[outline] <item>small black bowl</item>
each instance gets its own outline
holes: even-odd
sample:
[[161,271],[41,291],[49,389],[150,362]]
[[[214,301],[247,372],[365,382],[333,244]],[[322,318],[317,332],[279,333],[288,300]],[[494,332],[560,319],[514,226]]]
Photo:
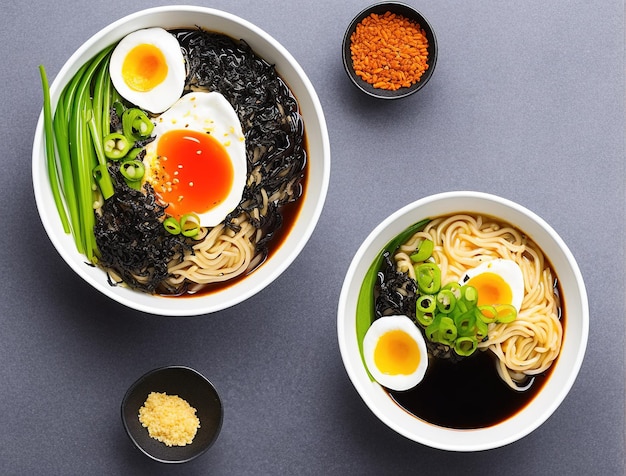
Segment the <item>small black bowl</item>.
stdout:
[[[435,34],[430,24],[422,14],[410,6],[399,2],[381,2],[373,5],[365,9],[354,18],[345,32],[342,51],[344,68],[348,76],[354,85],[362,91],[370,96],[382,99],[397,99],[409,96],[422,88],[432,76],[436,65],[438,48]],[[352,35],[361,21],[373,13],[381,15],[389,11],[402,16],[418,23],[424,32],[428,41],[428,68],[417,82],[409,87],[402,87],[393,91],[376,88],[359,77],[354,71],[350,47]]]
[[[144,454],[157,461],[165,463],[182,463],[190,461],[207,451],[215,441],[221,429],[223,418],[223,408],[218,393],[210,381],[193,369],[182,366],[169,366],[150,371],[137,380],[129,389],[123,399],[121,407],[122,420],[126,431],[131,440]],[[151,392],[158,392],[170,395],[176,395],[185,400],[196,410],[196,415],[201,423],[191,444],[184,446],[169,446],[149,436],[147,428],[143,427],[139,419],[139,410]]]

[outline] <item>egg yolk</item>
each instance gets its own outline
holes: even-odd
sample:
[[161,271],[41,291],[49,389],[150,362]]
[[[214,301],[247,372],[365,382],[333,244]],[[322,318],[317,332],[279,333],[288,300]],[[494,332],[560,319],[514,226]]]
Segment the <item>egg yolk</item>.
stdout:
[[382,373],[390,375],[407,375],[411,374],[417,370],[420,360],[420,354],[418,346],[414,339],[408,334],[401,330],[391,330],[380,336],[374,351],[374,361],[376,366]]
[[182,130],[171,130],[160,136],[157,148],[157,154],[159,162],[157,180],[159,184],[154,189],[164,203],[168,203],[167,214],[178,218],[184,214],[194,212],[198,214],[207,212],[221,203],[226,199],[233,185],[234,171],[233,165],[227,151],[221,143],[209,134],[196,131]]
[[512,291],[509,285],[500,275],[494,273],[486,272],[478,274],[466,282],[466,284],[475,287],[478,293],[478,305],[512,304]]
[[166,60],[160,49],[153,45],[149,44],[140,44],[132,49],[125,57],[122,67],[122,76],[128,87],[136,91],[145,92],[151,90],[163,82],[166,77],[168,72],[168,68]]

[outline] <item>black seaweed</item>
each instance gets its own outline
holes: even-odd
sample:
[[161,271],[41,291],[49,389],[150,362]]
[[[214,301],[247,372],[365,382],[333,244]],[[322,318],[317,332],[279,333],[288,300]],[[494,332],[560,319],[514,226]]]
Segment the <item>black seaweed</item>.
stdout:
[[[115,194],[102,205],[101,213],[97,215],[95,230],[96,242],[100,253],[99,264],[119,275],[123,282],[134,288],[149,292],[176,292],[176,290],[160,290],[163,281],[168,275],[168,263],[176,255],[182,256],[183,252],[192,248],[180,237],[169,234],[164,228],[160,219],[164,214],[164,207],[156,203],[153,191],[149,185],[145,184],[145,193],[128,187],[124,181],[117,164],[113,164],[110,168],[115,187]],[[118,285],[109,274],[109,284]]]
[[377,318],[386,315],[402,314],[415,319],[415,308],[418,295],[417,286],[414,280],[405,273],[398,272],[393,264],[390,252],[386,251],[383,255],[383,261],[377,276],[377,281],[375,287],[375,313]]

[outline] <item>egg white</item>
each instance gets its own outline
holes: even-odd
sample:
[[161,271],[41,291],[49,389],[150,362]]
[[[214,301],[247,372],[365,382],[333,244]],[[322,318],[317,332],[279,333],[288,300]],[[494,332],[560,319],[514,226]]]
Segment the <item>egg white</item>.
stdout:
[[[411,389],[421,382],[426,372],[428,365],[428,358],[426,344],[422,335],[414,323],[409,317],[402,315],[382,316],[375,320],[366,332],[363,342],[363,353],[366,365],[368,370],[374,379],[381,385],[390,389],[400,391]],[[401,374],[392,375],[381,371],[377,366],[374,360],[374,352],[381,336],[385,333],[396,330],[402,331],[417,343],[420,356],[418,367],[413,373],[405,375]]]
[[[459,280],[459,284],[464,284],[470,279],[480,274],[489,272],[500,276],[510,287],[512,294],[512,304],[519,313],[524,297],[524,285],[523,274],[518,264],[511,260],[498,258],[493,260],[487,261],[467,271]],[[505,304],[503,303],[493,303],[496,304]]]
[[200,224],[205,227],[213,227],[221,223],[229,213],[235,209],[241,201],[247,178],[247,166],[245,140],[241,125],[234,109],[223,95],[217,92],[195,92],[184,95],[170,108],[156,119],[153,133],[157,138],[145,147],[144,165],[146,169],[145,179],[155,188],[158,183],[154,177],[159,175],[152,171],[158,171],[159,161],[157,154],[159,137],[171,130],[191,130],[210,134],[224,146],[232,162],[234,174],[232,186],[230,192],[224,201],[207,212],[201,213],[196,212],[200,219]]
[[[176,38],[164,29],[156,27],[136,31],[129,34],[120,41],[113,51],[110,60],[109,70],[112,83],[122,97],[138,107],[152,113],[161,113],[167,109],[180,98],[184,88],[186,73],[184,58],[179,44]],[[164,56],[168,69],[165,79],[149,91],[138,91],[128,86],[122,75],[122,66],[126,57],[132,49],[141,44],[151,44],[158,48]]]

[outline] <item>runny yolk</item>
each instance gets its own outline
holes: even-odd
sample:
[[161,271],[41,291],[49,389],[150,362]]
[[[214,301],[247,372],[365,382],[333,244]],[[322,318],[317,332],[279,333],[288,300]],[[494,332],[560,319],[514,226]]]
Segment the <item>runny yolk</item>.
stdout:
[[376,366],[382,373],[390,375],[409,375],[417,370],[420,360],[420,354],[418,346],[414,339],[404,331],[395,329],[388,331],[381,335],[376,345],[374,352],[374,361]]
[[166,77],[168,72],[168,68],[166,60],[160,49],[151,44],[139,44],[129,51],[124,60],[122,67],[122,76],[127,86],[135,91],[144,92],[151,90],[163,82]]
[[487,305],[508,304],[512,304],[512,291],[508,283],[498,274],[489,272],[486,272],[476,275],[464,284],[470,285],[476,288],[478,295],[478,305]]
[[184,214],[193,212],[200,214],[207,212],[218,205],[226,199],[233,185],[234,171],[231,160],[224,146],[209,134],[190,130],[170,130],[162,135],[157,146],[157,155],[159,159],[159,185],[155,187],[155,191],[164,203],[169,203],[166,213],[178,218]]

